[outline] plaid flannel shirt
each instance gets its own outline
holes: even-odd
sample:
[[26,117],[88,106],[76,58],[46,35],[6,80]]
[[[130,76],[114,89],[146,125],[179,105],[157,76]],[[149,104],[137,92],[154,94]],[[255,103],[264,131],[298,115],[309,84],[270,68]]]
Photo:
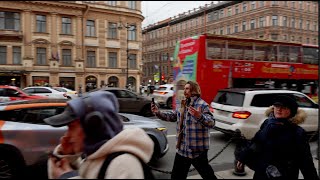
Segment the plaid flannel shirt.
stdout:
[[177,153],[185,157],[191,158],[195,158],[199,156],[203,151],[209,149],[210,142],[209,129],[214,127],[215,123],[214,117],[210,111],[209,106],[204,100],[199,97],[191,97],[194,102],[190,105],[196,109],[197,111],[200,106],[202,114],[200,119],[193,117],[188,111],[185,107],[183,127],[182,132],[179,126],[180,116],[179,106],[176,110],[164,112],[159,112],[157,115],[158,118],[165,121],[177,122],[177,128],[176,126],[177,133],[176,140],[178,140],[178,136],[179,132],[183,133],[182,141],[179,149],[177,149]]

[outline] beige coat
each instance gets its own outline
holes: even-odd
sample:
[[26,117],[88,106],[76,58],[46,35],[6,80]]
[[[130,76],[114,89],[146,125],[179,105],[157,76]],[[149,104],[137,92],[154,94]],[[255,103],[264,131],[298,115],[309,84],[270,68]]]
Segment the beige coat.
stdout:
[[[97,179],[100,169],[107,155],[115,152],[124,151],[132,153],[141,158],[145,163],[149,162],[153,154],[154,144],[150,137],[145,133],[145,131],[139,128],[132,128],[130,129],[125,129],[113,138],[108,141],[95,152],[83,160],[80,160],[79,156],[72,155],[74,156],[67,155],[67,158],[69,158],[74,166],[79,167],[79,176],[73,178],[83,179],[81,178],[92,179]],[[140,161],[134,156],[130,154],[122,154],[111,161],[109,165],[105,174],[105,179],[144,179],[143,170]],[[48,161],[48,177],[52,180],[51,165],[51,161]],[[56,155],[60,145],[58,145],[55,149]],[[58,155],[62,157],[64,156]]]

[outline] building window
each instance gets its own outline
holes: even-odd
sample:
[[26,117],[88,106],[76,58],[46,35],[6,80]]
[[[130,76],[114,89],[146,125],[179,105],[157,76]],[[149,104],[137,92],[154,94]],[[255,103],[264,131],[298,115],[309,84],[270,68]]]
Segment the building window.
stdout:
[[291,27],[294,28],[295,28],[295,18],[292,18],[291,21]]
[[242,31],[246,31],[246,21],[243,21],[242,24]]
[[302,29],[302,24],[303,26],[302,22],[303,24],[302,19],[300,19],[299,22],[299,28]]
[[315,37],[313,40],[313,44],[317,44],[317,39]]
[[234,29],[234,33],[237,33],[238,31],[238,23],[236,23]]
[[278,26],[278,16],[277,15],[273,15],[272,18],[272,26]]
[[13,64],[21,64],[21,47],[17,46],[13,46]]
[[243,3],[243,12],[246,12],[247,11],[247,7],[246,3]]
[[239,5],[235,6],[235,14],[238,14],[239,12],[239,6],[237,6]]
[[271,1],[271,5],[273,6],[278,4],[278,2],[276,1]]
[[228,8],[228,16],[231,16],[232,14],[232,9],[230,8]]
[[231,27],[229,26],[227,26],[227,34],[231,34]]
[[62,34],[71,34],[71,18],[66,17],[62,17]]
[[72,60],[71,49],[62,49],[62,65],[65,66],[72,66]]
[[115,52],[109,52],[109,59],[108,64],[109,62],[108,66],[111,68],[117,68],[118,67],[117,64],[117,53]]
[[116,6],[117,5],[117,1],[107,1],[107,4],[111,6]]
[[20,14],[18,13],[10,12],[6,12],[0,11],[0,29],[13,30],[20,30]]
[[264,5],[264,1],[259,1],[259,5],[260,3],[259,7],[263,7]]
[[86,27],[86,36],[89,36],[94,37],[95,35],[95,21],[93,20],[87,20]]
[[255,28],[255,21],[256,20],[252,19],[250,25],[251,30]]
[[299,1],[299,7],[301,11],[303,8],[303,2],[301,1]]
[[310,38],[306,38],[306,43],[309,44],[310,42]]
[[283,18],[283,26],[286,27],[287,27],[287,17],[285,15]]
[[131,26],[128,30],[128,40],[137,40],[136,37],[136,26],[135,25],[131,25]]
[[47,58],[46,53],[46,48],[37,48],[37,65],[46,65],[46,56]]
[[287,35],[283,35],[283,40],[287,40]]
[[36,31],[39,32],[46,32],[46,16],[42,15],[36,15]]
[[277,40],[278,38],[278,34],[271,34],[271,39],[273,40]]
[[109,22],[108,25],[108,38],[113,39],[117,39],[117,23]]
[[[213,16],[213,20],[218,20],[219,19],[219,15],[218,12],[214,12]],[[197,21],[196,20],[196,22],[197,22]],[[197,27],[197,24],[196,25]]]
[[314,21],[314,31],[317,31],[317,21]]
[[129,68],[134,69],[138,68],[137,67],[137,55],[135,54],[129,54]]
[[7,57],[7,53],[6,46],[0,46],[0,64],[6,64],[7,60],[6,61]]
[[287,7],[288,7],[288,1],[282,1],[284,2],[284,6]]
[[291,41],[295,41],[295,37],[293,36],[291,36]]
[[307,30],[310,30],[310,22],[311,21],[307,20],[306,25]]
[[307,2],[307,11],[310,11],[310,2]]
[[96,56],[95,51],[87,51],[87,67],[96,67]]
[[255,8],[255,4],[256,6],[255,1],[252,1],[251,4],[251,10],[254,10]]
[[129,3],[128,7],[131,9],[136,9],[136,1],[128,1],[128,5]]
[[292,8],[295,9],[295,1],[292,1]]
[[264,27],[265,17],[260,17],[259,20],[259,26],[260,28]]
[[220,18],[223,18],[224,17],[224,13],[223,9],[221,10],[220,11]]
[[314,12],[317,12],[318,5],[317,4],[319,3],[315,2],[314,3],[313,8],[314,6]]
[[302,37],[299,37],[299,42],[302,42]]
[[223,28],[224,30],[223,26],[221,29],[220,27],[220,35],[223,35]]

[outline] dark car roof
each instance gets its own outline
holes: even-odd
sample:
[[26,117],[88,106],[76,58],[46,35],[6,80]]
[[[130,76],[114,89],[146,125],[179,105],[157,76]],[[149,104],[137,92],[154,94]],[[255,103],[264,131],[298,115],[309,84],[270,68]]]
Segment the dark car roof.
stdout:
[[23,104],[27,104],[42,103],[64,103],[68,101],[67,99],[51,99],[47,98],[49,99],[40,99],[24,100],[10,101],[2,103],[0,103],[0,105],[10,105]]
[[221,89],[218,91],[230,92],[243,93],[247,91],[257,91],[262,90],[260,91],[265,90],[281,90],[283,89],[278,89],[274,88],[270,89],[271,88],[224,88],[226,89]]

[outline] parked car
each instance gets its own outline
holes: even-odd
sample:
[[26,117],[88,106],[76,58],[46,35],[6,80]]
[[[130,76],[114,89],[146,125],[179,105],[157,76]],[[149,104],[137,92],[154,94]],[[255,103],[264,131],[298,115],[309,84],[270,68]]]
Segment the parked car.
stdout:
[[27,87],[22,90],[28,93],[35,95],[44,96],[49,98],[58,99],[68,99],[67,96],[68,95],[64,92],[61,92],[56,90],[49,87],[34,86],[32,87]]
[[19,88],[14,86],[0,85],[0,102],[4,102],[18,100],[22,100],[37,99],[41,99],[46,98],[46,97],[35,95],[33,95],[26,93]]
[[174,85],[172,84],[163,84],[165,85],[160,85],[158,89],[153,91],[152,97],[154,97],[157,102],[162,106],[166,105],[168,108],[172,109],[172,99],[174,92]]
[[[59,143],[59,139],[66,131],[68,127],[65,126],[57,128],[46,124],[43,119],[62,113],[65,109],[67,100],[59,99],[36,99],[38,100],[20,101],[13,101],[4,103],[0,103],[0,176],[2,178],[22,177],[24,168],[39,167],[46,173],[46,165],[48,153],[50,151]],[[168,150],[167,131],[166,127],[156,120],[140,116],[129,114],[119,113],[125,128],[139,127],[145,130],[154,142],[154,151],[152,161],[155,161],[165,155]]]
[[64,87],[51,87],[54,89],[61,92],[65,92],[67,96],[68,99],[73,99],[78,97],[78,95],[77,91],[72,90]]
[[149,117],[149,116],[153,116],[153,114],[151,110],[151,97],[149,97],[143,96],[129,90],[121,88],[107,87],[106,88],[96,89],[89,92],[91,92],[100,90],[104,91],[108,91],[112,93],[117,97],[119,104],[119,111],[125,113],[133,113],[138,114]]
[[312,134],[318,132],[318,113],[319,105],[306,95],[298,91],[284,90],[257,89],[241,88],[231,88],[229,89],[225,89],[219,90],[211,105],[216,122],[215,129],[222,132],[230,134],[230,133],[234,133],[236,129],[239,129],[244,136],[248,139],[251,139],[259,129],[264,120],[266,120],[265,112],[273,103],[274,99],[277,95],[284,94],[290,96],[295,99],[300,109],[303,109],[307,114],[307,118],[304,123],[299,125],[304,128],[308,134]]

